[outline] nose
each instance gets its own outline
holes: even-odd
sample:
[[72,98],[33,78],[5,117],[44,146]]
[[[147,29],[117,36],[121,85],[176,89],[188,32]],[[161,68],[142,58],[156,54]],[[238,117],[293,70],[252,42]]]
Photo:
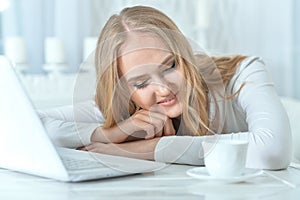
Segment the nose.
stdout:
[[163,85],[157,85],[156,89],[156,93],[161,96],[169,96],[170,92],[169,88],[167,86]]
[[156,80],[152,82],[152,84],[154,88],[155,93],[160,96],[167,96],[171,93],[170,89],[167,84],[165,80],[160,79],[156,79]]

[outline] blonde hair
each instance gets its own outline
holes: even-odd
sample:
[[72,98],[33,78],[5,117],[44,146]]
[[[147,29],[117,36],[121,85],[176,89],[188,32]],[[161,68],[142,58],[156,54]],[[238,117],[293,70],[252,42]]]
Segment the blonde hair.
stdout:
[[174,22],[167,16],[158,10],[150,7],[138,6],[129,8],[125,8],[118,14],[111,16],[105,25],[99,37],[95,55],[95,60],[97,75],[97,84],[95,100],[105,119],[104,127],[107,128],[114,126],[119,122],[129,117],[136,112],[139,108],[130,98],[128,89],[119,77],[119,72],[117,60],[122,46],[126,41],[128,32],[135,31],[153,35],[161,39],[174,54],[179,67],[181,67],[184,77],[187,82],[183,89],[186,95],[183,100],[182,122],[184,125],[184,135],[205,135],[211,133],[209,126],[209,101],[208,97],[209,87],[203,78],[202,69],[209,67],[216,66],[221,77],[221,81],[223,85],[227,85],[235,72],[238,65],[246,56],[209,57],[201,55],[195,56],[191,47],[187,40],[180,31]]

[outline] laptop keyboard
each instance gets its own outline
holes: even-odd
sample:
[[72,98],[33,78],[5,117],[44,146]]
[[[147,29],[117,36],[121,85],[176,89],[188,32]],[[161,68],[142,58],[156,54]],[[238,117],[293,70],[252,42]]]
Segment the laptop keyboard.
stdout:
[[62,160],[65,166],[68,170],[80,170],[87,169],[98,168],[102,168],[107,167],[100,162],[101,161],[87,160],[71,158],[62,158]]

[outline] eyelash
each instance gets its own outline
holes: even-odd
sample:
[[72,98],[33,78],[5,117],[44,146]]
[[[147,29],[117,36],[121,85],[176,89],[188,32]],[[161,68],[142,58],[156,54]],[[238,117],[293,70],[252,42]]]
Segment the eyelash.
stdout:
[[[139,84],[135,83],[134,86],[135,87],[138,89],[141,89],[147,86],[147,83],[148,79]],[[172,64],[169,68],[165,69],[164,72],[168,72],[167,71],[175,69],[177,67],[177,63],[175,59]]]
[[134,86],[135,87],[138,89],[142,89],[142,88],[146,87],[148,79],[139,84],[135,83]]
[[175,59],[172,64],[169,68],[168,68],[163,71],[168,71],[176,68],[177,67],[177,63]]

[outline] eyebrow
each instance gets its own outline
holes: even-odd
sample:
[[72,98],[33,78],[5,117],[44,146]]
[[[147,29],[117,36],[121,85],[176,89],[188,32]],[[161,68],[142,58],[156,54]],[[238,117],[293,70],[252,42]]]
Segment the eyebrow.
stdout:
[[[169,54],[161,63],[159,66],[162,66],[166,64],[173,58],[174,58],[174,55],[173,54]],[[148,76],[144,74],[143,75],[133,76],[135,77],[130,77],[128,80],[128,82],[134,82],[132,81],[137,80]]]
[[169,54],[162,62],[161,65],[164,65],[168,63],[168,61],[172,59],[173,57],[174,59],[174,55],[173,54]]

